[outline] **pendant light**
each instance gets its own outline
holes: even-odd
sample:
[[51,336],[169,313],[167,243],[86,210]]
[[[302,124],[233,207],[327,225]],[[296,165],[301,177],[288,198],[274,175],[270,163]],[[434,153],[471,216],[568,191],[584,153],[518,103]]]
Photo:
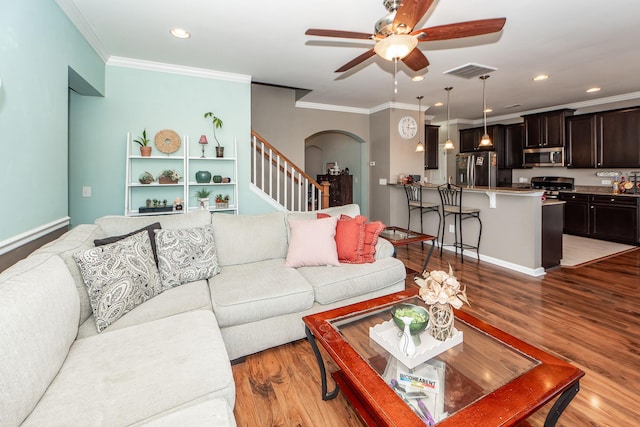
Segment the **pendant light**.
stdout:
[[423,96],[417,96],[418,102],[419,102],[418,115],[418,143],[415,150],[417,152],[423,152],[425,151],[425,147],[422,141],[421,140],[422,134],[424,133],[424,129],[421,123],[421,119],[423,116],[421,109],[421,99],[423,99]]
[[445,89],[447,92],[447,138],[443,148],[446,150],[451,150],[455,148],[453,142],[450,137],[450,91],[454,88],[452,87],[446,87]]
[[483,82],[483,107],[484,129],[484,133],[482,137],[479,145],[483,147],[487,147],[493,145],[487,131],[486,108],[486,101],[485,92],[486,80],[491,76],[487,75],[484,75],[479,77]]

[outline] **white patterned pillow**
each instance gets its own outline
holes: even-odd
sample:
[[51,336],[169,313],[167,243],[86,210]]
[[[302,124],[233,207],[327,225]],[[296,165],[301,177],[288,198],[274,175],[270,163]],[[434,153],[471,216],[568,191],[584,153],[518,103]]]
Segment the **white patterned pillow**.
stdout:
[[146,230],[112,244],[92,248],[73,255],[80,270],[87,289],[97,329],[99,333],[132,309],[162,292],[162,288],[148,233]]
[[186,283],[210,278],[220,272],[213,235],[213,229],[210,224],[200,228],[164,230],[158,230],[156,234],[156,241],[158,253],[158,264],[162,285],[164,290]]

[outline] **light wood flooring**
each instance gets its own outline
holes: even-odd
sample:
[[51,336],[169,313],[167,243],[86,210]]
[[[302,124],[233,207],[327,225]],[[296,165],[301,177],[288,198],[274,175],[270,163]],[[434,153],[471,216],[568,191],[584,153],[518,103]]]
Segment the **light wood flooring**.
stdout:
[[[581,390],[559,420],[558,426],[636,426],[640,416],[640,257],[640,249],[577,268],[560,268],[549,271],[544,277],[535,278],[469,258],[462,264],[449,252],[441,258],[435,253],[427,268],[447,270],[450,262],[460,282],[466,285],[471,306],[462,309],[525,341],[571,362],[587,373],[581,382]],[[342,395],[331,401],[321,401],[318,368],[309,344],[302,340],[247,357],[245,362],[232,367],[237,390],[235,414],[238,426],[361,426],[359,419]],[[412,270],[420,269],[425,255],[419,243],[398,248],[398,257]],[[542,426],[550,403],[528,420],[535,426]],[[407,276],[407,284],[412,285],[412,275]],[[329,371],[336,368],[329,362]]]

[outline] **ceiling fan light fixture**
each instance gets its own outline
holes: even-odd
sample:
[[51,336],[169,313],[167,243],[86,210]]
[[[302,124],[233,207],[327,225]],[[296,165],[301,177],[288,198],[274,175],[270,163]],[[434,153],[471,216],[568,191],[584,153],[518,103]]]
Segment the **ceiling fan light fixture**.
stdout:
[[170,34],[175,37],[177,38],[184,39],[190,38],[191,34],[187,31],[183,29],[179,28],[174,28],[170,30]]
[[418,42],[417,38],[413,36],[405,34],[393,34],[377,42],[374,48],[374,52],[386,60],[391,61],[402,59],[405,57],[417,46]]

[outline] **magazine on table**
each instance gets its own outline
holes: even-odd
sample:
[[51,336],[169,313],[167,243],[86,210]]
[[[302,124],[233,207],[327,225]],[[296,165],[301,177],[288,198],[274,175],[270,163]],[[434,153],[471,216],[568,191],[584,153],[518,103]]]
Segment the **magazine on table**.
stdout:
[[386,382],[414,411],[428,425],[432,425],[445,418],[448,414],[444,412],[445,363],[438,360],[429,360],[411,369],[407,367],[395,358],[390,357],[383,375]]

